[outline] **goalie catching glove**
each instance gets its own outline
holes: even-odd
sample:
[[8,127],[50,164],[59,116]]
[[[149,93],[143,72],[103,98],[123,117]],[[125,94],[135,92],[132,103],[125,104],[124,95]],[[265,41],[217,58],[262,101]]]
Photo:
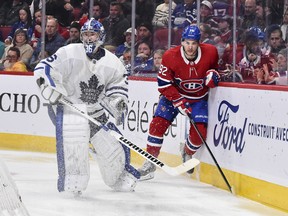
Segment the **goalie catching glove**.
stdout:
[[123,123],[128,111],[128,108],[126,102],[123,98],[119,97],[104,97],[101,102],[101,106],[109,112],[115,119],[115,123],[117,126]]
[[206,73],[205,81],[205,85],[210,88],[214,88],[214,87],[218,86],[218,84],[220,80],[220,76],[218,72],[216,70],[212,69],[210,71],[209,69]]

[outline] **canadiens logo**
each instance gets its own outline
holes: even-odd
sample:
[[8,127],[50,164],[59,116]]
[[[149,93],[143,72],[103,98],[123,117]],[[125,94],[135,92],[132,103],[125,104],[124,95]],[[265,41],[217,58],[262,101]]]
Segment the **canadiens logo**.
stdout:
[[203,89],[203,83],[204,83],[203,79],[190,79],[192,80],[187,80],[180,82],[180,87],[187,92],[192,93],[197,92]]

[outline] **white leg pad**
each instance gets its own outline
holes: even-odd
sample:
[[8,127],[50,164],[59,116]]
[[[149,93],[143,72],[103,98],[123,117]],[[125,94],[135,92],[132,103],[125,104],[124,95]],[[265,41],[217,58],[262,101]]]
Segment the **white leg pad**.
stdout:
[[[76,192],[85,190],[87,187],[90,175],[89,159],[89,155],[88,151],[89,149],[90,129],[88,120],[66,106],[64,106],[63,123],[63,131],[62,129],[63,142],[64,166],[65,164],[64,178],[61,183],[61,177],[59,174],[58,187],[59,192],[60,190]],[[78,108],[87,113],[87,109],[85,104],[75,104]],[[63,188],[59,190],[59,184],[62,184],[64,182]],[[58,158],[59,156],[57,151]]]
[[29,214],[27,210],[21,200],[17,187],[10,174],[5,164],[0,160],[0,215],[14,215],[29,216]]
[[102,128],[100,131],[95,134],[91,140],[91,144],[92,144],[96,152],[96,157],[99,167],[101,174],[106,185],[110,186],[111,188],[117,182],[124,170],[125,166],[125,154],[121,144],[112,136],[106,131]]

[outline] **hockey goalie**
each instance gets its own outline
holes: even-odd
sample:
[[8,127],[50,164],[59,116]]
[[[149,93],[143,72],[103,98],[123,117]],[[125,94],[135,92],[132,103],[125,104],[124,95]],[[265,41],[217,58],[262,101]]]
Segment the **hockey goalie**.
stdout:
[[22,201],[18,191],[17,187],[10,174],[6,166],[2,160],[0,158],[0,216],[29,216],[29,214]]
[[[89,162],[89,142],[93,146],[90,151],[97,159],[98,163],[104,182],[115,191],[133,191],[139,178],[139,173],[130,163],[130,150],[121,144],[105,130],[101,127],[89,122],[86,118],[78,114],[69,107],[58,102],[61,96],[70,101],[79,109],[110,129],[120,133],[116,126],[122,124],[127,111],[128,94],[128,89],[127,72],[119,59],[106,49],[101,47],[105,40],[105,31],[101,23],[92,18],[85,23],[81,29],[81,39],[83,43],[73,44],[68,45],[61,48],[54,54],[40,62],[35,68],[34,73],[42,95],[52,105],[55,118],[57,149],[58,175],[58,189],[60,192],[65,191],[70,191],[76,193],[86,190],[90,175]],[[108,122],[108,116],[113,116],[115,120],[115,124]]]

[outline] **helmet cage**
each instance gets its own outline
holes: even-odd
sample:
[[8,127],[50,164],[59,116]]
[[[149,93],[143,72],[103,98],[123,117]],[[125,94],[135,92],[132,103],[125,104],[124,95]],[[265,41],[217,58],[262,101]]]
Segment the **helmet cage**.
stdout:
[[[105,40],[105,36],[106,36],[104,28],[102,24],[93,18],[84,23],[84,24],[81,29],[81,31],[80,38],[83,43],[85,50],[86,54],[89,56],[93,54],[98,48],[100,46],[104,44]],[[95,33],[97,34],[92,34]]]

